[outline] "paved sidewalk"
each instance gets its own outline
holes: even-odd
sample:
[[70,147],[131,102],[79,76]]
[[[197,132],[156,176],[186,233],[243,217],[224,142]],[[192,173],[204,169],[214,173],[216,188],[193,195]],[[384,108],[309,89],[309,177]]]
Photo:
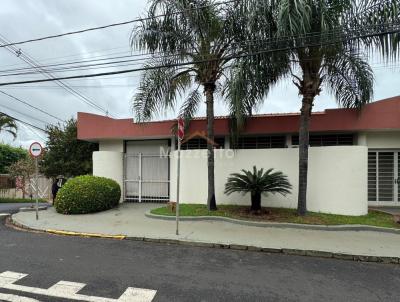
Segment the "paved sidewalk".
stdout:
[[65,216],[57,214],[53,208],[40,212],[40,219],[36,222],[34,213],[24,212],[13,215],[13,218],[16,222],[31,228],[45,230],[49,229],[90,233],[100,233],[112,235],[125,235],[129,237],[143,237],[157,239],[175,239],[198,242],[237,245],[244,245],[267,248],[310,250],[357,255],[388,257],[400,257],[400,234],[383,233],[370,231],[329,231],[249,226],[239,225],[221,221],[181,221],[180,226],[180,236],[175,235],[175,221],[159,220],[145,217],[145,212],[160,205],[148,204],[123,204],[119,208],[96,214]]

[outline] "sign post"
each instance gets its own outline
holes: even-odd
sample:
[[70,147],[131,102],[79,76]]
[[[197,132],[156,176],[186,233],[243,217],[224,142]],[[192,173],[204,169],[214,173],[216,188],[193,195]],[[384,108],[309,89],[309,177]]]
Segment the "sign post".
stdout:
[[182,118],[179,118],[178,121],[178,133],[177,131],[178,137],[178,141],[177,162],[177,182],[176,203],[176,235],[179,235],[179,203],[180,183],[180,158],[181,142],[184,136],[184,122]]
[[36,209],[36,220],[40,219],[39,218],[38,211],[38,197],[39,193],[38,188],[38,157],[42,154],[43,150],[43,149],[40,143],[36,142],[35,142],[31,144],[29,150],[30,155],[35,159],[35,185]]

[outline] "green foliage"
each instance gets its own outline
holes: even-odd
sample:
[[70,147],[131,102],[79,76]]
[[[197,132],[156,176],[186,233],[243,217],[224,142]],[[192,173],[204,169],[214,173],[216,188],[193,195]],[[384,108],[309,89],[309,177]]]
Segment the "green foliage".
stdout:
[[0,112],[0,134],[3,130],[4,131],[10,134],[15,138],[16,138],[18,128],[14,119],[5,114]]
[[[161,58],[157,55],[150,59],[146,66],[152,69],[144,72],[137,92],[133,99],[133,107],[138,121],[145,121],[176,107],[178,103],[176,99],[185,98],[179,110],[179,115],[188,121],[197,113],[203,100],[201,92],[211,88],[212,93],[219,93],[221,98],[225,99],[233,114],[238,115],[248,114],[249,110],[243,110],[239,100],[246,92],[235,95],[233,89],[228,93],[224,87],[229,85],[227,80],[232,76],[240,78],[240,74],[228,72],[235,67],[235,61],[240,61],[235,57],[252,50],[243,41],[260,38],[254,34],[259,32],[260,25],[273,31],[269,22],[259,23],[265,20],[258,18],[250,9],[252,5],[247,5],[246,1],[235,3],[225,3],[213,0],[178,0],[174,1],[164,0],[151,0],[147,15],[149,19],[145,20],[132,30],[131,41],[132,47],[154,53],[162,52],[165,56]],[[264,73],[274,81],[281,70],[274,69]],[[253,88],[252,92],[258,96],[265,95],[264,87]],[[250,75],[245,80],[255,84],[255,80],[263,78],[259,76],[250,79]],[[158,18],[152,18],[160,12],[164,12],[165,16]],[[247,107],[256,106],[251,101],[247,102],[247,97],[245,101]],[[184,10],[185,14],[171,13]],[[185,64],[176,68],[174,64]],[[272,56],[264,56],[265,61]],[[270,83],[264,79],[263,84]],[[237,104],[230,104],[231,101]]]
[[20,147],[13,147],[9,145],[5,144],[0,144],[0,174],[3,174],[8,173],[8,167],[21,159],[26,159],[28,156],[28,151]]
[[85,175],[73,178],[67,181],[65,185],[58,191],[54,206],[57,212],[63,214],[82,214],[98,212],[110,209],[118,205],[121,194],[121,189],[117,182],[108,178]]
[[52,125],[47,127],[47,131],[49,132],[44,155],[41,164],[41,171],[48,177],[55,177],[58,175],[63,175],[66,177],[72,177],[85,174],[92,174],[92,152],[98,150],[98,144],[79,140],[77,138],[77,120],[71,119],[63,126],[60,125],[56,126]]
[[229,195],[235,192],[240,192],[244,194],[249,193],[252,195],[256,195],[257,193],[261,193],[268,196],[268,193],[285,195],[289,193],[292,187],[288,180],[287,176],[279,171],[273,172],[273,169],[269,169],[264,172],[264,169],[257,170],[256,166],[254,166],[252,171],[242,169],[242,174],[238,173],[234,173],[230,175],[225,186],[225,194]]
[[[208,216],[226,217],[250,221],[288,223],[319,225],[350,225],[354,224],[359,225],[367,225],[394,228],[400,228],[400,225],[394,222],[392,215],[376,211],[370,210],[367,215],[359,216],[351,216],[328,214],[312,212],[308,212],[307,216],[298,216],[295,209],[275,208],[263,208],[266,214],[254,216],[250,214],[247,207],[235,205],[220,205],[217,211],[208,211],[206,205],[198,204],[180,204],[180,215],[189,217]],[[167,216],[175,216],[175,212],[173,212],[166,206],[150,210],[152,214]]]

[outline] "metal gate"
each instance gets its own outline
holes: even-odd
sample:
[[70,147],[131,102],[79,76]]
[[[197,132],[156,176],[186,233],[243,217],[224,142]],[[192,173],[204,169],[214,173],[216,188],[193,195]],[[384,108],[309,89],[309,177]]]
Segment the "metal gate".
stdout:
[[169,202],[169,155],[147,155],[140,153],[137,154],[125,154],[124,167],[124,200],[130,202]]

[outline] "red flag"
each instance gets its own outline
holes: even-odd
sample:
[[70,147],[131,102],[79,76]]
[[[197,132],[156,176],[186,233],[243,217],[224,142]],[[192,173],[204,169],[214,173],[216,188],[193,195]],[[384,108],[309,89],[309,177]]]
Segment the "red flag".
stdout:
[[184,120],[181,118],[179,118],[178,121],[178,137],[181,141],[184,137]]

